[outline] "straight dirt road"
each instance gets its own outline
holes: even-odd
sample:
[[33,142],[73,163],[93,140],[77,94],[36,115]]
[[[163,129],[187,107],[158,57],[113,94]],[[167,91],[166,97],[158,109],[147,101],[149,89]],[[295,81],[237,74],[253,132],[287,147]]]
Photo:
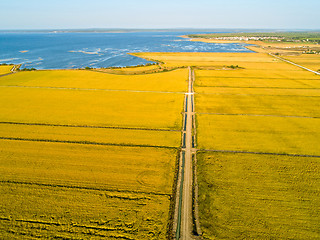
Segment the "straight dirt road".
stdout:
[[193,177],[192,166],[192,135],[193,123],[192,119],[193,111],[193,107],[192,105],[194,101],[192,100],[193,96],[192,82],[193,80],[192,70],[189,67],[189,82],[188,86],[187,99],[186,104],[187,104],[185,116],[186,118],[185,125],[186,123],[185,130],[185,148],[181,150],[185,151],[185,160],[184,177],[182,198],[181,219],[181,239],[185,240],[188,239],[192,239],[193,218],[192,207],[192,181]]

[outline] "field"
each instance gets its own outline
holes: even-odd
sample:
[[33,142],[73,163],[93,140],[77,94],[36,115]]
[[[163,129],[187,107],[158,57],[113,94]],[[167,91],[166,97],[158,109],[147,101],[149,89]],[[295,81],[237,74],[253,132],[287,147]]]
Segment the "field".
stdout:
[[228,153],[202,153],[197,155],[198,161],[199,177],[201,222],[205,238],[212,239],[319,239],[319,209],[320,203],[319,199],[320,187],[320,158],[304,158],[284,156],[276,156]]
[[246,56],[236,61],[231,58],[222,62],[220,56],[214,59],[219,59],[215,64],[225,65],[236,64],[245,68],[233,70],[195,70],[195,101],[197,132],[197,146],[199,150],[197,154],[198,172],[200,221],[204,238],[209,239],[318,239],[320,235],[318,210],[320,206],[320,177],[319,158],[320,118],[319,113],[320,77],[316,75],[289,64],[277,61],[266,54],[259,53],[259,64],[256,58]]
[[81,70],[21,72],[0,78],[0,109],[2,113],[0,119],[0,223],[0,238],[9,239],[59,238],[66,239],[166,239],[169,233],[172,215],[173,193],[177,160],[181,143],[182,112],[184,97],[183,93],[187,88],[187,69],[180,69],[175,71],[143,75],[120,75]]
[[[180,155],[185,93],[188,88],[188,65],[196,72],[193,87],[195,92],[196,146],[197,173],[199,188],[199,217],[204,239],[320,239],[319,225],[320,193],[320,153],[319,149],[320,129],[320,76],[284,62],[260,51],[260,53],[136,53],[132,55],[158,61],[160,65],[123,69],[68,70],[20,72],[0,78],[0,153],[0,238],[9,239],[36,238],[89,239],[165,239],[169,237],[172,225],[174,193],[178,159]],[[287,58],[309,68],[319,63],[316,56]]]
[[169,72],[152,74],[130,75],[131,76],[112,74],[82,70],[72,70],[58,71],[60,70],[48,71],[22,72],[1,79],[0,86],[19,86],[36,87],[69,88],[112,90],[124,90],[147,91],[158,91],[181,92],[186,91],[187,71],[186,69],[180,69],[178,70]]
[[294,56],[286,56],[285,58],[290,61],[294,62],[300,65],[315,71],[320,71],[320,55],[318,54],[302,54],[304,55]]
[[4,88],[2,87],[0,91],[2,101],[7,103],[0,106],[0,111],[6,112],[6,115],[2,116],[1,121],[6,122],[37,123],[100,126],[125,127],[138,128],[156,128],[178,130],[181,126],[182,121],[180,115],[175,113],[180,113],[183,105],[183,100],[184,96],[182,94],[162,93],[146,93],[109,91],[86,91],[43,88],[9,87]]
[[13,66],[11,65],[0,65],[0,76],[5,74],[10,73]]

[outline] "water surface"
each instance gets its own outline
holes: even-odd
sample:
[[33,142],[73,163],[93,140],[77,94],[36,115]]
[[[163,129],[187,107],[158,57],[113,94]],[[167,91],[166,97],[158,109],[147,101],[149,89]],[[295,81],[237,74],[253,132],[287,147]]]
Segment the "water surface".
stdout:
[[220,44],[196,42],[181,38],[178,36],[189,34],[185,32],[143,32],[141,33],[0,33],[0,63],[22,64],[22,68],[51,69],[65,69],[89,67],[99,68],[115,66],[119,67],[140,65],[148,63],[149,61],[126,54],[132,52],[250,52],[250,50],[246,49],[244,44]]

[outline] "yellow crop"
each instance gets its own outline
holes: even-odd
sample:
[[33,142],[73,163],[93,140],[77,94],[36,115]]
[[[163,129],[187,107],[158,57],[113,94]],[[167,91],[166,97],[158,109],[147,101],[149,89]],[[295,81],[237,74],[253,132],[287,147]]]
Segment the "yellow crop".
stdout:
[[285,56],[284,58],[288,60],[298,64],[315,71],[319,71],[320,69],[320,55],[318,54],[301,54],[303,55],[295,56]]
[[3,224],[16,232],[28,232],[28,234],[36,234],[35,229],[47,227],[48,231],[37,232],[43,237],[64,236],[82,235],[86,233],[94,234],[101,234],[106,237],[121,236],[143,239],[152,239],[154,234],[163,240],[165,236],[170,203],[169,198],[171,194],[174,176],[174,169],[177,150],[172,150],[151,148],[115,147],[57,143],[49,143],[0,140],[1,158],[0,164],[1,218],[10,218]]
[[[282,95],[291,96],[320,96],[320,89],[308,88],[294,89],[296,88],[254,88],[250,86],[246,87],[248,88],[243,87],[239,88],[235,87],[198,87],[200,86],[194,88],[198,95],[199,94],[203,94],[226,95],[253,95],[284,96]],[[287,81],[288,84],[291,84],[292,82]],[[285,81],[287,80],[283,80],[281,81]]]
[[180,129],[182,121],[181,111],[183,104],[184,95],[180,94],[162,93],[143,93],[129,92],[95,91],[66,90],[42,88],[0,87],[1,101],[0,108],[1,114],[0,121],[17,122],[59,124],[84,125],[106,126],[139,127],[155,128]]
[[197,112],[202,113],[236,114],[253,114],[266,115],[289,116],[312,117],[320,117],[320,112],[314,110],[320,110],[319,96],[297,96],[293,95],[289,96],[284,95],[280,96],[269,95],[269,96],[255,94],[249,95],[227,95],[209,94],[211,95],[203,94],[196,95],[197,108]]
[[123,90],[162,91],[179,92],[186,91],[187,85],[188,73],[186,69],[179,69],[179,70],[154,74],[138,75],[120,75],[82,70],[62,70],[46,71],[22,72],[12,75],[4,77],[0,80],[0,85],[30,86],[51,87],[74,88],[97,89]]
[[110,190],[143,191],[170,194],[172,189],[175,161],[177,154],[177,150],[150,148],[107,146],[100,146],[65,143],[51,143],[24,141],[0,140],[1,148],[1,180],[43,183],[68,185],[83,187],[92,187]]
[[213,239],[318,239],[320,217],[318,213],[320,202],[318,195],[320,191],[320,158],[312,158],[243,154],[221,153],[201,153],[197,155],[198,161],[199,198],[200,218],[205,238]]
[[21,72],[0,78],[0,199],[1,217],[0,238],[13,239],[18,236],[43,238],[80,239],[94,238],[117,239],[166,239],[169,225],[172,193],[174,183],[178,150],[181,140],[182,113],[184,97],[183,93],[187,89],[188,69],[153,74],[137,75],[120,75],[81,70],[69,70]]
[[70,142],[74,141],[79,142],[87,142],[101,144],[136,145],[154,146],[173,147],[179,147],[181,140],[181,132],[177,131],[160,131],[125,129],[100,128],[79,126],[81,127],[65,126],[25,125],[26,124],[0,124],[0,137],[24,139],[44,140],[53,141],[65,141]]
[[148,59],[152,59],[160,61],[165,63],[165,66],[173,67],[192,66],[219,66],[237,64],[241,66],[245,66],[247,64],[252,62],[257,63],[267,62],[271,63],[275,60],[266,54],[260,53],[135,53],[136,56]]
[[0,75],[2,75],[12,72],[9,70],[11,70],[13,66],[11,65],[3,65],[5,66],[0,66]]
[[233,115],[197,115],[198,131],[198,144],[201,149],[227,150],[234,151],[244,151],[265,152],[278,153],[299,154],[320,155],[320,151],[318,147],[318,143],[320,136],[320,119],[287,117],[257,116]]

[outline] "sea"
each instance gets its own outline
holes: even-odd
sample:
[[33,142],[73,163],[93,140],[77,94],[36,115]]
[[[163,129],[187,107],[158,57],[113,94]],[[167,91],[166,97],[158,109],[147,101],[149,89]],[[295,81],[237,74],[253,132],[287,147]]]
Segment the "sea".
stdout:
[[251,52],[249,49],[245,48],[245,44],[233,43],[223,44],[196,42],[186,38],[181,38],[182,35],[191,34],[187,32],[141,32],[119,33],[94,33],[90,32],[84,33],[60,32],[44,32],[36,33],[24,32],[9,33],[0,32],[0,64],[22,64],[22,68],[51,69],[73,69],[89,67],[96,68],[119,67],[143,65],[153,62],[144,59],[129,55],[128,53],[141,52]]

